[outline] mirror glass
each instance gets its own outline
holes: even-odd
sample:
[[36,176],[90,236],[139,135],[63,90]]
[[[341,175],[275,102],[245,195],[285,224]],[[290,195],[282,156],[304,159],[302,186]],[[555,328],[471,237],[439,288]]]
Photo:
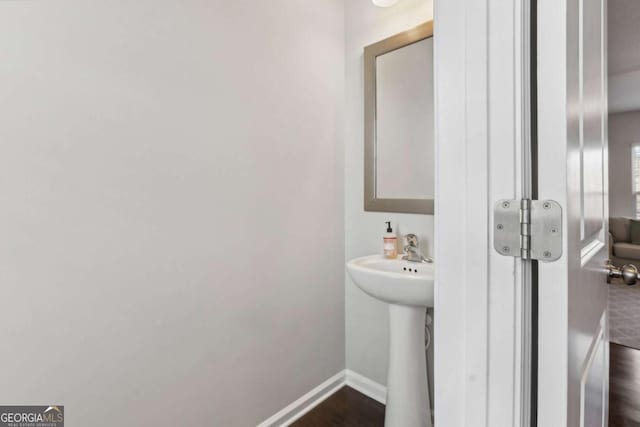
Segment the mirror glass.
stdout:
[[434,109],[433,21],[365,47],[365,211],[376,211],[433,214],[434,198]]
[[376,198],[401,199],[433,199],[434,193],[433,142],[434,138],[433,91],[433,39],[429,38],[376,57]]

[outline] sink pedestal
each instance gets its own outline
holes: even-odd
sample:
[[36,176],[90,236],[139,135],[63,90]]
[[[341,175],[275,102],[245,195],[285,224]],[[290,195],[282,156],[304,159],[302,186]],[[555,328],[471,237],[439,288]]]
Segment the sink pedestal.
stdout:
[[426,308],[389,304],[390,325],[390,338],[385,427],[432,427],[430,412],[426,366],[425,341],[425,324]]
[[404,260],[400,256],[394,259],[386,259],[381,254],[353,259],[347,263],[347,268],[356,285],[372,297],[389,304],[390,332],[389,360],[387,384],[387,400],[385,420],[385,427],[432,427],[426,367],[425,340],[425,320],[427,307],[434,307],[434,265],[430,263],[417,263]]

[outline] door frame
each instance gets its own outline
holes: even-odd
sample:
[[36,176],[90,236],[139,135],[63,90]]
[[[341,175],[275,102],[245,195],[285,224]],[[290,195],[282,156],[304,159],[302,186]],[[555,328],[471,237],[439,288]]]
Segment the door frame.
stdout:
[[527,293],[530,271],[519,258],[503,257],[493,250],[493,204],[500,199],[519,199],[526,196],[531,182],[523,178],[525,173],[530,173],[528,151],[530,107],[528,71],[529,63],[529,0],[496,3],[488,0],[435,0],[434,34],[436,122],[436,185],[435,240],[436,277],[435,304],[435,417],[437,425],[452,427],[498,427],[529,426],[531,405],[529,375],[532,366],[529,358],[530,330]]

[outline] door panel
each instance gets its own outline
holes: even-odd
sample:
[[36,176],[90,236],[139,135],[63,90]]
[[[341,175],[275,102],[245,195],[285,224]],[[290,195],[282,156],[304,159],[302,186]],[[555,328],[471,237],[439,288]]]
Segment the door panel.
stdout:
[[562,259],[555,263],[539,263],[539,357],[538,426],[603,427],[607,425],[608,403],[608,326],[606,273],[604,268],[607,255],[608,202],[606,68],[606,0],[538,0],[538,116],[539,198],[555,198],[565,209],[565,249]]
[[589,352],[587,360],[581,381],[581,419],[580,423],[581,427],[597,427],[606,425],[607,413],[606,409],[608,397],[606,380],[608,365],[607,338],[606,329],[606,317],[602,317],[598,333]]
[[[567,97],[569,105],[575,105],[575,111],[579,119],[568,121],[570,129],[574,126],[574,132],[569,131],[567,169],[568,176],[580,179],[580,194],[574,195],[570,187],[568,193],[569,230],[568,237],[568,340],[568,426],[599,427],[605,426],[606,403],[603,399],[606,389],[608,371],[603,368],[607,364],[604,355],[608,335],[606,329],[608,296],[603,269],[607,257],[606,234],[607,166],[605,161],[607,146],[604,130],[606,125],[605,72],[605,2],[601,0],[579,0],[576,9],[569,9],[568,13],[577,13],[578,29],[568,29],[576,32],[577,43],[568,43],[568,51],[575,50],[577,54],[569,55],[569,60],[577,56],[578,62],[567,77],[579,81],[578,87],[573,90],[569,87]],[[579,166],[572,161],[573,156],[580,158]]]

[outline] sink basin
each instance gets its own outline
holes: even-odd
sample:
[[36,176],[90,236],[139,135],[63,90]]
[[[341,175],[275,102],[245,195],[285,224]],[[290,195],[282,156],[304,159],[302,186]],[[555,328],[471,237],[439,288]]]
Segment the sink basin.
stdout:
[[425,344],[425,327],[426,307],[434,307],[434,265],[430,263],[419,263],[402,260],[400,256],[395,259],[385,259],[381,254],[354,259],[347,263],[347,269],[355,284],[367,294],[389,305],[389,360],[387,378],[387,393],[385,417],[385,427],[432,427],[431,412],[429,402]]
[[382,301],[392,304],[426,307],[433,307],[434,295],[433,287],[434,279],[434,264],[403,261],[399,255],[396,259],[387,259],[380,255],[374,255],[354,259],[347,263],[347,268],[352,278],[358,287],[371,296]]

